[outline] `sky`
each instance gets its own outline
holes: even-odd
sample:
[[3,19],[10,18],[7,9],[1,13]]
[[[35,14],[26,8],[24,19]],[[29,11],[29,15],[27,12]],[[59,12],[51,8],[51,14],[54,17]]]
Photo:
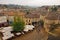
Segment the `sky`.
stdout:
[[14,4],[23,5],[34,6],[38,6],[51,5],[60,5],[60,0],[0,0],[0,4]]

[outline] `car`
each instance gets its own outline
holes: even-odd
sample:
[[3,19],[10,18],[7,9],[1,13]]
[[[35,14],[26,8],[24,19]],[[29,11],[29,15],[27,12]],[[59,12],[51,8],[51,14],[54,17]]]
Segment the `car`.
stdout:
[[27,32],[30,30],[30,31],[34,29],[34,26],[32,25],[25,25],[24,28],[25,26],[24,31]]

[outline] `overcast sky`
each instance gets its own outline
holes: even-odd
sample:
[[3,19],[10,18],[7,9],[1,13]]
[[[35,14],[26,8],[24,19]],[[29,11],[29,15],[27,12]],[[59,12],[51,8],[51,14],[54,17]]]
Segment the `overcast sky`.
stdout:
[[16,4],[23,5],[36,6],[49,5],[60,5],[60,0],[0,0],[0,4]]

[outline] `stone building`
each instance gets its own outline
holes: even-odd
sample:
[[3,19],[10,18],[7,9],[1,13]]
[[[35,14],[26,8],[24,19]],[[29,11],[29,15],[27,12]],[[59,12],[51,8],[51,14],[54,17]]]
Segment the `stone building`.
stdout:
[[26,12],[22,12],[18,10],[19,11],[10,11],[6,10],[8,11],[2,11],[0,14],[4,13],[2,14],[4,15],[8,18],[5,20],[9,20],[9,21],[11,24],[14,20],[14,16],[17,15],[22,19],[23,19],[26,25],[31,24],[35,23],[33,22],[38,22],[40,19],[40,15],[36,14],[32,14],[32,13],[27,14]]
[[[12,10],[8,11],[10,10],[4,10],[6,11],[1,11],[0,13],[0,17],[6,17],[7,18],[2,20],[6,20],[5,21],[11,23],[14,21],[14,15],[19,15],[21,17],[19,18],[24,18],[24,12],[21,12],[17,11],[19,12],[15,11],[10,11]],[[2,24],[1,22],[0,24]],[[0,19],[1,19],[2,18],[0,18]],[[5,23],[6,22],[4,22],[4,23]]]
[[56,12],[49,12],[45,18],[44,23],[44,27],[48,29],[49,32],[49,30],[50,24],[55,23],[56,24],[60,23],[60,13]]
[[40,21],[40,15],[36,14],[26,14],[24,20],[25,18],[25,23],[31,25],[29,24],[33,24],[39,21]]

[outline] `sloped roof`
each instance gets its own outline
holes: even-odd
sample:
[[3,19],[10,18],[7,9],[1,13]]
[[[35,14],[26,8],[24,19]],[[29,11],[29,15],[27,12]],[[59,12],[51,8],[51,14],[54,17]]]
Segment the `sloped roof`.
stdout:
[[27,18],[39,18],[41,16],[37,14],[28,14],[24,16]]
[[49,13],[45,18],[49,20],[58,20],[59,19],[60,21],[60,13],[56,12],[49,12]]
[[37,13],[33,13],[27,14],[23,12],[18,11],[14,12],[16,11],[4,11],[0,12],[1,15],[3,12],[3,15],[14,16],[16,14],[17,16],[17,14],[21,16],[23,15],[24,16],[27,18],[39,18],[41,16]]
[[10,11],[2,11],[4,12],[0,12],[0,14],[11,16],[14,16],[16,14],[20,15],[24,15],[25,13],[24,12],[20,12]]

